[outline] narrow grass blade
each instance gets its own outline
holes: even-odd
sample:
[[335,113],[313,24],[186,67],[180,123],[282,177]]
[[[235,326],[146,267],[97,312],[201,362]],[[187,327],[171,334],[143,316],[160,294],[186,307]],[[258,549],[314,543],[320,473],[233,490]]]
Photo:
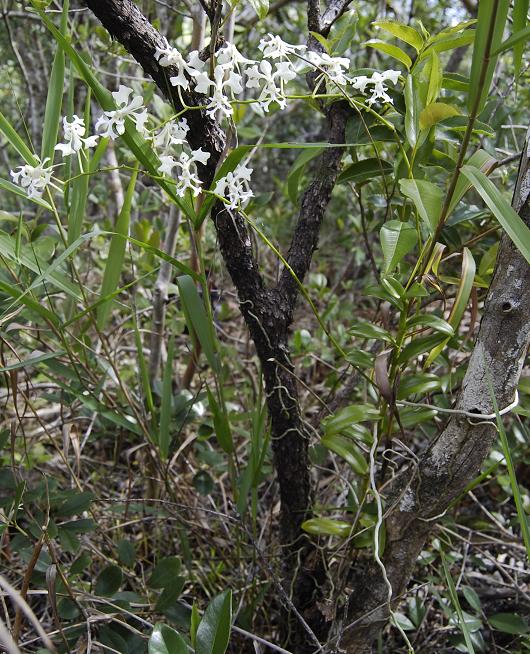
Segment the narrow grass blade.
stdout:
[[[57,143],[63,97],[65,69],[65,58],[64,51],[61,45],[57,43],[57,48],[52,66],[51,74],[48,85],[48,91],[46,103],[42,138],[41,159],[49,158],[53,163],[54,153],[54,149]],[[69,1],[65,0],[63,3],[63,10],[61,24],[61,31],[66,37],[67,20]]]
[[465,640],[466,646],[468,650],[469,654],[475,654],[470,632],[464,617],[454,582],[449,570],[444,553],[441,550],[441,559],[450,599],[454,609],[457,613],[459,625]]
[[[111,240],[108,257],[103,278],[101,290],[101,295],[104,296],[112,292],[117,288],[122,271],[128,234],[129,230],[132,201],[137,177],[137,168],[132,174],[125,197],[123,206],[118,217],[115,228],[115,233]],[[100,306],[97,313],[97,324],[99,329],[103,330],[107,321],[112,305],[110,301]]]
[[490,371],[488,369],[487,379],[496,419],[499,436],[505,459],[515,504],[523,541],[526,551],[528,561],[530,561],[530,531],[528,523],[528,517],[521,494],[512,457],[511,449],[507,437],[502,418],[499,413],[499,410],[493,387]]
[[167,459],[169,452],[169,448],[171,441],[171,436],[170,429],[173,401],[172,403],[173,393],[172,389],[173,373],[174,345],[174,340],[171,335],[168,340],[168,347],[167,358],[164,370],[162,384],[162,394],[160,412],[158,443],[162,459]]

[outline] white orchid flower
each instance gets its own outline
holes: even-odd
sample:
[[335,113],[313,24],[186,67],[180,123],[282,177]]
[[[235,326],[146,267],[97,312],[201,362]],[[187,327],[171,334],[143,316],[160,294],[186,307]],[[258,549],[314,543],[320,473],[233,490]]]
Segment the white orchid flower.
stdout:
[[222,48],[217,53],[216,60],[216,64],[226,70],[231,70],[235,69],[239,70],[241,65],[248,65],[255,64],[256,61],[245,58],[233,44],[227,41]]
[[298,52],[305,52],[307,48],[305,45],[291,45],[282,40],[279,36],[275,36],[269,33],[266,37],[262,38],[258,46],[265,58],[276,59],[289,59],[289,55],[294,55]]
[[156,47],[154,56],[161,66],[166,67],[172,66],[177,68],[177,75],[169,77],[170,85],[189,89],[189,82],[186,73],[191,77],[197,76],[203,69],[204,63],[199,57],[198,51],[192,51],[189,55],[187,61],[177,48],[171,47],[165,38],[163,47]]
[[225,89],[229,89],[232,98],[243,91],[242,76],[233,70],[229,72],[228,78],[226,72],[222,65],[217,65],[214,70],[214,80],[211,80],[204,72],[199,74],[196,79],[195,92],[209,96],[209,100],[206,106],[206,114],[213,117],[218,111],[222,112],[225,116],[232,116],[233,110]]
[[157,170],[161,173],[173,178],[173,168],[178,167],[177,176],[176,193],[182,198],[189,189],[195,197],[201,192],[202,184],[196,173],[196,163],[206,164],[211,154],[199,149],[192,151],[190,155],[185,152],[181,153],[178,159],[170,155],[164,155],[160,157],[161,165]]
[[96,147],[99,136],[97,135],[90,136],[85,138],[85,127],[84,120],[76,115],[73,115],[71,123],[66,116],[63,119],[64,143],[58,143],[54,149],[60,151],[63,157],[74,154],[85,148]]
[[153,141],[156,148],[158,148],[164,154],[169,153],[172,147],[186,143],[186,138],[189,128],[186,118],[181,118],[178,122],[172,121],[167,122],[158,132],[154,137]]
[[11,170],[10,173],[14,183],[20,186],[26,191],[29,198],[41,198],[45,189],[50,183],[54,166],[45,166],[51,160],[47,157],[42,161],[37,157],[38,163],[35,167],[28,164],[17,167],[19,171]]
[[258,66],[253,66],[247,69],[247,88],[256,88],[260,90],[260,94],[258,98],[259,105],[268,113],[271,102],[276,102],[282,110],[286,105],[286,101],[284,93],[284,85],[296,77],[296,73],[293,68],[292,64],[288,61],[284,61],[276,63],[274,72],[271,64],[268,60],[263,59]]
[[116,111],[106,111],[98,120],[95,127],[97,132],[104,137],[109,137],[114,140],[124,133],[125,129],[125,119],[128,118],[134,122],[138,131],[143,135],[147,135],[147,131],[145,125],[148,119],[147,109],[143,106],[143,97],[135,94],[129,102],[129,98],[134,91],[130,88],[121,84],[119,90],[112,93],[118,108]]
[[233,209],[244,206],[254,195],[249,186],[250,179],[253,169],[248,167],[244,164],[239,164],[233,172],[229,172],[226,176],[218,180],[213,193],[226,198],[229,201],[228,208]]
[[354,77],[350,81],[352,82],[353,88],[359,90],[361,93],[366,94],[368,85],[373,85],[371,97],[366,101],[369,106],[380,100],[385,103],[393,104],[393,99],[387,93],[388,88],[385,84],[386,81],[390,81],[395,85],[399,82],[400,71],[394,70],[388,70],[381,72],[375,71],[371,77],[363,76]]
[[316,66],[320,69],[324,70],[329,79],[339,85],[344,85],[349,81],[345,74],[349,67],[350,63],[349,59],[342,57],[332,57],[326,53],[309,52],[308,55],[308,59]]

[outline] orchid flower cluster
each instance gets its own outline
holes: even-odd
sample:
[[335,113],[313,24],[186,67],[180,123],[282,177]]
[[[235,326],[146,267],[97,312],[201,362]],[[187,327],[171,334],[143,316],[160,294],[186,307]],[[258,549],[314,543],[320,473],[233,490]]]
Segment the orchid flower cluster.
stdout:
[[[349,59],[311,51],[304,45],[289,45],[278,36],[268,34],[258,45],[261,61],[245,58],[233,44],[227,42],[216,54],[214,67],[202,60],[198,51],[191,52],[186,58],[166,40],[155,49],[155,58],[162,67],[171,67],[176,74],[169,76],[169,83],[180,91],[199,93],[206,96],[205,111],[209,117],[231,117],[234,113],[233,104],[247,89],[256,92],[254,103],[266,113],[274,102],[283,110],[287,103],[286,87],[303,69],[312,68],[320,74],[316,78],[326,79],[339,87],[348,87],[365,95],[372,93],[366,102],[370,106],[377,101],[393,104],[386,83],[397,84],[401,72],[392,70],[354,77],[348,75]],[[107,137],[114,140],[125,134],[125,120],[130,120],[142,136],[151,142],[160,160],[159,173],[169,177],[175,184],[175,191],[182,198],[189,192],[194,197],[198,196],[202,189],[196,166],[206,164],[211,154],[200,149],[191,150],[187,140],[189,126],[186,118],[166,122],[159,128],[151,131],[147,127],[149,116],[142,97],[126,86],[120,85],[119,90],[112,93],[116,106],[114,110],[104,112],[95,125],[96,135],[87,135],[83,119],[75,115],[71,119],[63,118],[64,143],[60,143],[54,148],[64,156],[81,155],[88,149],[96,146],[99,138]],[[225,198],[229,209],[243,208],[253,195],[249,185],[252,170],[244,163],[217,181],[213,193]],[[51,180],[54,167],[37,158],[37,166],[25,165],[10,173],[14,183],[25,189],[29,198],[40,198]]]

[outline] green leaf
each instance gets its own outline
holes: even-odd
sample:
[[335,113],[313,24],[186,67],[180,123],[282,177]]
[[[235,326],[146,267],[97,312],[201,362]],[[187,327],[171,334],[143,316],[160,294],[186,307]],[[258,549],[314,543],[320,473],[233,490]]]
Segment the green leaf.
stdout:
[[173,410],[173,375],[174,353],[174,339],[171,334],[168,340],[168,345],[166,361],[164,367],[162,382],[162,389],[158,437],[158,445],[160,449],[160,455],[164,461],[167,459],[172,438],[171,429],[171,418]]
[[406,108],[405,119],[405,130],[408,143],[414,148],[418,143],[420,132],[420,122],[421,106],[420,95],[417,86],[417,82],[414,76],[411,74],[407,76],[405,85],[404,94]]
[[155,567],[147,583],[148,587],[155,589],[166,588],[174,583],[179,574],[181,566],[180,559],[177,557],[173,556],[161,559]]
[[528,624],[522,617],[515,613],[508,613],[500,612],[488,618],[489,624],[495,629],[502,632],[515,635],[524,634],[528,633],[530,629]]
[[97,595],[106,596],[110,596],[117,592],[121,585],[122,584],[123,576],[121,568],[116,565],[109,565],[102,570],[96,581],[94,592]]
[[219,372],[219,362],[217,352],[217,342],[211,327],[203,302],[191,277],[186,275],[177,277],[177,283],[180,297],[189,329],[195,332],[210,366],[214,372]]
[[[523,46],[525,41],[527,41],[530,36],[530,26],[528,26],[523,29],[513,32],[511,36],[503,42],[501,44],[495,51],[493,54],[496,55],[500,54],[512,48],[521,47]],[[528,0],[524,1],[528,4]],[[515,51],[514,53],[514,60],[515,58]]]
[[430,128],[441,121],[454,116],[459,115],[458,109],[452,105],[441,102],[434,102],[429,104],[420,112],[419,121],[419,125],[422,130]]
[[530,263],[530,230],[487,176],[478,169],[468,165],[462,167],[461,172],[474,186],[505,231],[514,243],[526,260]]
[[355,444],[353,440],[345,436],[338,434],[333,434],[322,438],[320,442],[322,446],[332,451],[344,459],[358,475],[365,475],[368,471],[368,464],[359,447]]
[[458,616],[458,623],[464,637],[469,654],[475,654],[475,652],[471,638],[470,629],[462,611],[452,576],[451,576],[443,550],[441,550],[440,553],[449,595],[451,602]]
[[384,257],[384,271],[387,273],[394,269],[403,258],[407,254],[413,249],[417,241],[417,235],[415,227],[411,223],[403,222],[396,220],[391,220],[384,224],[380,231],[380,239]]
[[346,538],[351,535],[352,525],[348,522],[336,520],[328,518],[312,518],[302,523],[301,527],[306,532],[315,535],[331,535]]
[[414,48],[419,52],[422,48],[424,43],[423,38],[417,30],[409,26],[396,22],[383,20],[374,22],[373,25],[388,32],[397,38],[412,46]]
[[230,636],[232,616],[232,594],[230,590],[226,590],[211,601],[206,610],[197,629],[195,651],[196,654],[224,654],[227,648]]
[[136,559],[136,554],[134,546],[128,539],[123,539],[119,541],[117,548],[118,550],[118,559],[120,563],[128,567],[133,567],[135,563]]
[[35,198],[29,198],[25,191],[19,186],[9,181],[0,178],[0,189],[2,189],[15,194],[21,197],[25,200],[28,200],[52,212],[52,208],[50,204],[41,198],[33,197]]
[[514,49],[513,56],[514,74],[516,78],[519,74],[521,67],[524,44],[530,34],[530,25],[527,29],[527,18],[529,6],[529,0],[514,0],[512,16],[512,34],[511,38]]
[[[53,164],[54,150],[56,144],[61,116],[61,111],[64,88],[65,57],[63,48],[58,44],[53,63],[49,81],[44,120],[41,153],[41,161],[48,157]],[[68,2],[63,3],[63,11],[68,11]]]
[[269,0],[250,0],[251,5],[255,11],[259,18],[261,20],[267,16],[269,9]]
[[179,576],[174,579],[172,585],[165,587],[156,602],[155,607],[155,611],[163,613],[174,607],[182,592],[186,578]]
[[442,87],[443,75],[439,55],[433,50],[424,67],[422,74],[422,79],[426,79],[428,84],[427,95],[425,100],[425,104],[428,105],[436,102]]
[[370,181],[376,177],[390,174],[394,168],[390,163],[379,158],[369,158],[356,162],[345,167],[337,178],[337,183],[343,183],[347,182],[357,184]]
[[57,358],[65,353],[63,350],[41,354],[37,354],[24,360],[4,366],[0,367],[0,373],[7,372],[12,370],[16,370],[28,367],[47,360]]
[[215,435],[219,444],[225,452],[229,454],[234,451],[234,445],[228,417],[218,401],[207,386],[207,393],[210,409],[212,412],[214,424]]
[[453,336],[455,332],[453,327],[448,322],[441,318],[432,314],[425,314],[423,315],[418,315],[407,321],[407,327],[408,327],[415,331],[419,327],[426,327],[434,329],[436,331],[449,336]]
[[[494,157],[484,150],[479,149],[470,156],[466,163],[468,165],[478,169],[487,174],[491,171],[497,162]],[[472,184],[465,176],[461,175],[459,177],[449,205],[448,216],[451,214],[467,191],[471,188]]]
[[376,39],[372,39],[365,42],[363,45],[376,49],[398,60],[409,69],[412,65],[412,60],[402,49],[395,45]]
[[289,197],[295,206],[298,204],[299,185],[307,163],[319,155],[323,150],[319,148],[314,150],[310,149],[303,150],[292,165],[287,178],[287,185]]
[[94,494],[88,491],[86,492],[77,492],[68,497],[57,509],[57,513],[62,516],[68,516],[78,514],[88,510],[91,503],[95,498]]
[[4,135],[10,144],[19,154],[26,163],[32,166],[36,166],[38,162],[37,158],[20,137],[5,116],[0,111],[0,130]]
[[325,418],[322,423],[323,432],[325,437],[327,438],[344,431],[345,429],[353,424],[368,421],[377,420],[380,418],[379,411],[377,408],[367,404],[357,404],[348,406],[339,410],[333,415]]
[[186,644],[182,637],[175,630],[168,626],[161,623],[156,623],[154,627],[148,642],[148,654],[188,654],[188,649]]
[[[137,178],[138,168],[135,168],[131,176],[122,207],[116,222],[115,229],[115,233],[112,237],[102,282],[100,294],[103,297],[111,294],[117,289],[122,272],[127,240],[129,233],[129,229],[133,196]],[[99,305],[97,312],[97,325],[99,330],[103,331],[109,316],[112,305],[112,301],[108,301]]]
[[[477,104],[476,115],[480,114],[488,96],[497,60],[497,56],[490,54],[500,46],[508,14],[509,0],[481,0],[478,4],[478,17],[472,61],[470,79],[470,90],[467,103],[470,114]],[[485,74],[483,72],[483,65],[486,65]]]
[[434,184],[425,180],[407,179],[400,179],[399,183],[401,191],[405,197],[409,198],[414,204],[420,217],[425,223],[432,235],[437,228],[441,212],[443,200],[443,191]]
[[348,333],[354,336],[371,339],[380,339],[392,344],[394,340],[388,331],[377,325],[365,321],[355,320],[353,325],[348,329]]

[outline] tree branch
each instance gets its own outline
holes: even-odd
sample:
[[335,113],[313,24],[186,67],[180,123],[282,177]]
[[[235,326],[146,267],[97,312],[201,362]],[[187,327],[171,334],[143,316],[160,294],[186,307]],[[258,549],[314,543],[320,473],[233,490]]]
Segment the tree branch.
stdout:
[[328,5],[322,17],[320,27],[320,32],[323,36],[327,36],[333,25],[345,12],[353,0],[331,0]]

